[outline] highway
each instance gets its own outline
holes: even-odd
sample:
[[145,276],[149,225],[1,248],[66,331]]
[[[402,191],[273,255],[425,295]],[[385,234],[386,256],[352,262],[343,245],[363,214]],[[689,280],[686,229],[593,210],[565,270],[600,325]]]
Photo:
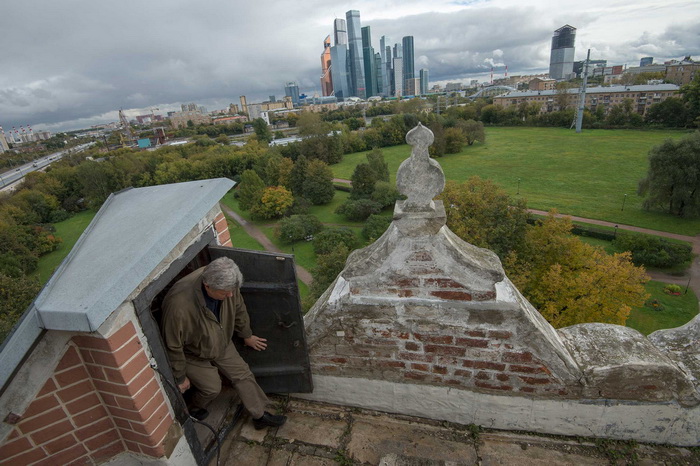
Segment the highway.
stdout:
[[95,144],[93,141],[89,143],[83,144],[64,150],[44,156],[38,159],[6,172],[0,174],[0,191],[10,191],[14,190],[13,184],[23,179],[28,173],[44,169],[52,163],[60,159],[66,154],[81,152]]

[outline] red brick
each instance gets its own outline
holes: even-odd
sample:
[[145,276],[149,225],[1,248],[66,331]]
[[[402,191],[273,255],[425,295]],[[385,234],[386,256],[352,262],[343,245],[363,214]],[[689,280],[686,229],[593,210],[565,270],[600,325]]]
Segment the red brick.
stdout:
[[435,267],[415,267],[415,266],[410,268],[411,273],[415,275],[433,275],[442,273],[443,272],[439,269]]
[[456,344],[463,346],[480,348],[484,348],[488,347],[489,341],[480,339],[470,338],[456,338]]
[[397,290],[397,293],[398,297],[406,298],[408,297],[412,297],[414,294],[413,290],[403,289],[399,290]]
[[121,440],[116,442],[111,444],[91,453],[90,456],[95,463],[101,463],[111,458],[126,450]]
[[404,377],[409,379],[416,380],[424,380],[427,378],[427,374],[416,373],[412,372],[406,372],[405,374],[404,372]]
[[104,394],[105,393],[113,395],[129,396],[133,396],[130,390],[130,387],[126,385],[113,383],[97,380],[93,380],[95,386],[100,394]]
[[509,380],[510,378],[511,377],[506,374],[497,374],[496,377],[497,380],[504,382]]
[[80,458],[65,465],[66,466],[84,466],[93,465],[93,463],[90,457],[88,456],[84,456]]
[[148,384],[154,377],[153,372],[151,371],[143,371],[128,384],[126,385],[112,383],[99,381],[93,381],[100,392],[105,392],[117,395],[132,397],[136,396],[140,389]]
[[551,383],[549,379],[547,378],[540,378],[521,376],[517,376],[526,383],[530,385],[544,385],[549,384]]
[[82,427],[92,423],[104,417],[108,416],[107,412],[103,406],[100,405],[73,417],[73,421],[77,427]]
[[425,286],[444,288],[457,288],[464,289],[465,287],[461,284],[451,279],[443,278],[429,278],[425,280]]
[[127,430],[120,430],[123,439],[135,442],[149,446],[154,446],[161,442],[165,434],[172,423],[169,419],[164,419],[161,423],[150,435],[146,435]]
[[67,416],[61,407],[56,407],[56,408],[45,412],[39,415],[29,419],[24,419],[16,426],[25,434],[27,434],[43,428],[66,418]]
[[447,300],[466,301],[471,301],[473,296],[469,293],[457,291],[431,291],[429,295],[439,298]]
[[486,337],[486,332],[479,330],[470,330],[465,332],[465,335],[472,337],[475,337],[482,338]]
[[533,358],[531,353],[527,352],[520,352],[522,353],[514,352],[505,352],[502,359],[506,362],[515,363],[525,363],[532,362]]
[[533,387],[521,387],[520,386],[519,391],[529,393],[535,392],[535,388]]
[[82,364],[79,354],[73,346],[69,346],[68,350],[64,354],[61,360],[57,366],[54,372],[59,372],[72,367]]
[[425,262],[434,260],[430,253],[423,251],[418,251],[413,254],[407,258],[407,261],[420,261]]
[[90,352],[94,361],[101,365],[113,368],[119,368],[123,365],[139,352],[143,350],[140,340],[135,336],[119,349],[115,351],[107,352],[92,350]]
[[456,376],[467,377],[471,377],[472,375],[471,371],[457,369],[454,371],[454,375]]
[[377,367],[394,368],[405,368],[405,363],[401,361],[394,361],[390,360],[388,361],[378,361],[376,364]]
[[37,395],[37,397],[41,397],[56,390],[57,388],[54,382],[50,377],[45,383],[41,390],[40,391]]
[[50,466],[61,465],[66,464],[79,458],[87,454],[84,445],[78,444],[71,448],[54,455],[52,455],[48,458],[38,463],[33,466]]
[[[47,456],[43,449],[40,448],[36,448],[27,452],[14,457],[9,461],[5,464],[20,465],[26,465],[31,464],[44,458]],[[3,458],[3,460],[7,458]]]
[[99,380],[106,380],[106,377],[103,370],[103,366],[96,365],[92,364],[87,364],[86,368],[91,377],[91,378]]
[[139,411],[142,420],[148,419],[157,409],[164,401],[163,397],[158,394],[152,398],[144,405],[140,407]]
[[491,375],[489,373],[482,371],[481,371],[477,373],[475,378],[481,380],[487,380],[491,379]]
[[110,351],[111,349],[108,342],[104,339],[99,337],[95,337],[86,335],[77,335],[72,338],[72,340],[80,349],[81,354],[85,359],[85,352],[91,349],[95,349],[103,351]]
[[447,372],[448,372],[446,367],[437,366],[433,366],[432,372],[434,373],[441,374],[447,374]]
[[120,348],[134,336],[136,332],[133,322],[130,321],[122,327],[107,338],[109,345],[112,350],[116,350]]
[[157,427],[166,417],[170,418],[170,416],[167,404],[163,403],[149,419],[142,423],[134,422],[131,426],[131,430],[141,433],[146,434],[146,435],[154,431]]
[[444,381],[445,384],[450,385],[462,385],[463,383],[463,382],[458,380],[452,379],[448,379]]
[[500,390],[508,391],[512,390],[512,387],[507,385],[497,385],[481,381],[476,381],[475,384],[477,387],[489,389]]
[[88,373],[84,366],[81,365],[54,375],[54,377],[58,383],[60,387],[64,388],[74,384],[79,381],[89,379]]
[[33,448],[31,443],[26,437],[22,437],[15,440],[6,443],[0,447],[0,458],[7,459],[11,458],[13,456]]
[[492,300],[496,298],[496,294],[495,291],[487,291],[485,292],[475,292],[471,295],[475,301],[481,301]]
[[382,338],[365,337],[360,340],[361,343],[365,343],[370,345],[387,346],[397,346],[397,342],[394,340]]
[[42,444],[54,439],[68,432],[73,430],[73,425],[67,420],[63,420],[63,421],[52,425],[41,430],[39,430],[31,434],[30,435],[35,444]]
[[437,344],[452,344],[454,340],[453,336],[447,335],[426,335],[415,333],[414,336],[417,340]]
[[132,451],[138,453],[140,453],[139,444],[135,442],[124,440],[124,442],[128,451]]
[[474,367],[478,369],[488,369],[492,370],[503,371],[505,368],[505,364],[501,363],[496,363],[489,361],[473,361],[474,363]]
[[406,332],[401,332],[397,334],[398,338],[405,340],[409,338],[410,336],[410,334]]
[[118,401],[118,399],[123,397],[118,397],[101,391],[100,395],[105,405],[110,406],[119,406]]
[[429,369],[429,365],[425,364],[412,363],[411,365],[411,369],[425,372],[429,372],[430,368]]
[[67,403],[94,391],[93,387],[89,380],[84,380],[84,381],[61,390],[58,393],[59,398],[65,403]]
[[54,395],[51,395],[35,399],[29,406],[23,415],[23,419],[27,419],[39,414],[44,413],[50,410],[59,406],[59,402]]
[[46,444],[43,446],[48,453],[52,455],[71,447],[77,444],[78,442],[71,432],[68,434],[63,436]]
[[90,438],[103,432],[109,431],[115,427],[111,420],[108,418],[104,418],[94,423],[80,428],[75,430],[75,435],[80,441],[84,441]]
[[116,429],[114,429],[98,435],[84,442],[85,446],[91,451],[94,451],[105,445],[109,444],[120,439],[119,435]]
[[11,440],[20,437],[19,431],[15,428],[13,428],[9,436],[7,438]]
[[509,367],[509,371],[513,372],[534,374],[535,373],[547,373],[546,369],[542,366],[527,366],[510,364]]
[[77,399],[66,405],[67,410],[71,414],[77,414],[101,404],[99,397],[93,392],[81,398]]
[[406,343],[405,341],[405,349],[408,350],[412,351],[416,351],[420,350],[420,346],[416,343],[411,341],[407,341]]
[[114,418],[114,422],[118,428],[119,427],[121,429],[125,429],[134,430],[134,428],[131,423],[127,420],[126,419]]
[[144,417],[136,410],[131,410],[114,407],[109,407],[109,411],[112,416],[116,418],[120,418],[132,421],[140,422],[144,420]]
[[416,361],[427,362],[433,362],[434,358],[434,355],[429,355],[418,353],[414,353],[400,352],[397,357],[402,360]]
[[149,365],[148,359],[146,358],[145,353],[141,352],[123,367],[119,369],[105,368],[104,369],[108,381],[118,383],[129,383],[133,378],[144,370],[152,371]]
[[432,353],[444,355],[464,356],[466,352],[465,348],[461,347],[452,346],[430,345],[425,345],[423,350],[427,353]]
[[489,331],[488,334],[489,338],[502,339],[509,339],[512,337],[512,333],[508,331],[499,331],[495,330],[493,331]]
[[396,286],[400,288],[412,287],[416,288],[420,286],[420,281],[416,278],[412,278],[400,277],[402,278],[397,278],[390,282],[391,286]]
[[146,455],[154,457],[159,458],[165,455],[165,451],[163,446],[161,445],[155,447],[151,447],[143,445],[139,446],[141,453]]

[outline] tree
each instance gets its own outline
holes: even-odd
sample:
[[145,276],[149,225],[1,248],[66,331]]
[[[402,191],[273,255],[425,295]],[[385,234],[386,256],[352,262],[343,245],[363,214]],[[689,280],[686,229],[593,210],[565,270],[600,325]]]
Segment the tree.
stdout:
[[609,255],[600,248],[589,245],[570,233],[573,226],[569,218],[557,218],[552,214],[527,231],[524,247],[517,253],[510,253],[505,263],[510,278],[528,299],[551,324],[557,328],[581,323],[598,322],[624,325],[632,306],[641,306],[646,298],[644,283],[649,280],[644,269],[633,265],[629,253]]
[[447,225],[452,231],[463,239],[477,246],[492,249],[503,259],[510,251],[519,249],[522,245],[527,225],[528,214],[525,203],[522,199],[516,200],[509,197],[507,193],[491,181],[474,176],[465,182],[459,184],[453,181],[448,181],[439,199],[443,200],[447,215]]
[[301,155],[295,161],[290,173],[288,186],[296,197],[303,197],[304,187],[304,183],[308,169],[308,162],[305,156]]
[[314,251],[317,255],[328,254],[339,247],[340,245],[344,245],[349,250],[353,250],[357,239],[352,230],[346,227],[327,229],[322,231],[315,236],[313,241]]
[[352,221],[365,221],[370,215],[377,214],[381,211],[382,207],[380,203],[374,201],[369,199],[358,199],[356,200],[348,199],[335,210],[335,213],[342,215]]
[[265,188],[259,203],[250,207],[251,214],[257,217],[265,219],[269,219],[283,216],[292,207],[294,200],[292,193],[282,186],[274,186]]
[[638,195],[646,196],[644,207],[648,209],[658,207],[667,206],[669,212],[682,217],[700,216],[700,132],[697,131],[689,136],[676,140],[669,139],[660,145],[651,149],[649,155],[649,168],[646,178],[640,181],[638,189]]
[[326,163],[319,160],[311,160],[308,165],[306,176],[303,182],[302,187],[303,197],[309,200],[312,204],[317,205],[329,203],[333,198],[335,193],[335,189],[333,185],[333,173]]
[[646,113],[645,118],[646,122],[650,124],[655,124],[670,127],[685,127],[689,122],[689,113],[683,100],[679,98],[671,97],[663,101],[650,106]]
[[261,118],[256,118],[252,123],[257,139],[262,142],[269,143],[273,139],[272,134],[270,130],[268,125],[265,120]]
[[[457,122],[457,127],[462,131],[466,138],[466,143],[470,146],[474,144],[474,142],[479,142],[484,143],[486,139],[485,131],[484,130],[484,126],[482,122],[478,122],[472,119],[466,120],[468,121],[461,120]],[[539,112],[539,106],[538,109]]]
[[323,229],[323,225],[318,218],[312,215],[292,215],[280,220],[277,234],[282,242],[289,244],[302,240],[314,235]]
[[448,128],[444,131],[445,144],[445,154],[450,154],[459,153],[466,142],[466,138],[464,134],[460,129],[456,127]]
[[36,279],[23,276],[13,278],[0,272],[0,343],[4,340],[14,325],[36,296],[40,289],[40,284]]
[[330,129],[329,123],[323,121],[319,113],[307,111],[300,114],[296,123],[299,131],[299,135],[303,137],[326,136]]
[[238,191],[238,196],[240,208],[243,210],[251,210],[256,206],[260,204],[265,189],[265,185],[263,181],[255,171],[251,170],[247,170],[242,173],[240,185]]
[[217,136],[215,140],[217,143],[225,145],[229,145],[230,140],[229,139],[225,134],[221,134]]
[[574,85],[571,83],[563,81],[556,84],[555,99],[555,103],[559,111],[567,109],[569,102],[569,89],[573,88]]
[[351,177],[352,185],[351,198],[356,199],[369,198],[374,190],[375,184],[377,180],[377,176],[375,172],[369,164],[370,163],[361,163],[356,166]]
[[367,159],[369,164],[371,168],[374,172],[377,181],[383,181],[388,182],[390,178],[389,177],[389,172],[388,165],[385,161],[383,154],[381,150],[375,147],[371,152],[367,154]]
[[391,223],[392,220],[391,217],[373,214],[368,217],[362,230],[362,234],[365,238],[371,242],[376,240],[384,233]]
[[311,287],[310,294],[313,300],[317,299],[333,282],[344,268],[346,260],[350,251],[345,245],[341,244],[329,253],[318,256],[316,266],[312,271],[313,281]]
[[693,80],[689,83],[681,87],[680,92],[682,94],[682,98],[686,105],[688,110],[690,119],[700,128],[700,73],[696,72]]

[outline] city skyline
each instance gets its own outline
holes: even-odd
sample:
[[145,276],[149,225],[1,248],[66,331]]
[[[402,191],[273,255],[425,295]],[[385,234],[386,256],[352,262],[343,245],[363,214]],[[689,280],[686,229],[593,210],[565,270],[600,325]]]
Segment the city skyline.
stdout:
[[[322,95],[319,77],[319,43],[333,31],[334,19],[344,18],[343,11],[360,10],[363,25],[371,25],[372,33],[392,38],[391,46],[405,36],[415,36],[415,78],[420,69],[429,69],[431,84],[452,81],[487,80],[492,65],[500,75],[507,64],[509,75],[547,72],[549,65],[552,32],[566,23],[577,29],[575,60],[582,60],[590,47],[592,59],[607,59],[609,64],[637,65],[642,56],[653,56],[657,62],[689,55],[700,59],[700,3],[693,0],[591,0],[584,5],[569,0],[528,2],[505,0],[434,1],[428,5],[415,1],[356,1],[332,8],[319,1],[300,11],[284,3],[268,0],[251,5],[235,5],[222,1],[209,2],[206,6],[183,1],[162,2],[155,0],[144,5],[128,0],[113,5],[75,0],[70,7],[40,0],[29,0],[5,10],[0,20],[0,35],[6,48],[0,60],[0,124],[5,128],[23,125],[54,131],[76,129],[116,120],[120,107],[130,116],[177,109],[182,102],[196,102],[211,109],[224,108],[245,94],[250,102],[265,101],[270,94],[282,94],[285,82],[298,82],[301,93]],[[375,53],[383,53],[379,35],[370,37]]]

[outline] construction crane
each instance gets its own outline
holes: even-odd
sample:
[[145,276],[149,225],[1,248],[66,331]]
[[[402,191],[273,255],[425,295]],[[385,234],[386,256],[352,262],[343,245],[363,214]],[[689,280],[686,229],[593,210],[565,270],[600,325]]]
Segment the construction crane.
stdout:
[[131,147],[133,144],[134,137],[129,123],[122,109],[119,110],[120,130],[120,141],[123,147]]

